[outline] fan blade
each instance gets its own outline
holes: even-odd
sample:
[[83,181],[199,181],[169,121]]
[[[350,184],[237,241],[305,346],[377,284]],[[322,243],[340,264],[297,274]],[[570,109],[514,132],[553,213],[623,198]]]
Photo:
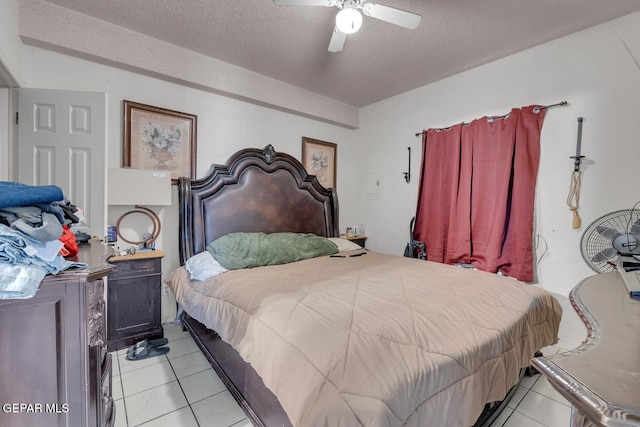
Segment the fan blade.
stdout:
[[609,239],[614,240],[622,234],[618,231],[610,227],[603,225],[599,225],[595,230],[603,236]]
[[275,4],[278,6],[332,6],[329,0],[275,0]]
[[382,5],[371,3],[367,3],[362,6],[363,13],[368,16],[387,22],[410,29],[416,29],[420,23],[421,19],[420,15],[394,8]]
[[630,233],[636,235],[640,235],[640,219],[636,220],[630,229]]
[[617,250],[615,248],[611,247],[606,249],[605,249],[597,253],[591,258],[593,262],[604,262],[615,256],[617,254]]
[[346,34],[339,31],[337,27],[335,27],[330,42],[328,49],[329,52],[338,52],[342,51],[346,38]]

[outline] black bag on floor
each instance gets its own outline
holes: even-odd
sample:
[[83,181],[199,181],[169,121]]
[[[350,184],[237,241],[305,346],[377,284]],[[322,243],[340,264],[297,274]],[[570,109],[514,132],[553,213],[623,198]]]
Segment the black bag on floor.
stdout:
[[413,217],[410,222],[410,239],[405,248],[404,255],[406,257],[415,258],[425,260],[427,259],[426,248],[425,244],[420,241],[414,240],[413,229],[415,221],[415,217]]

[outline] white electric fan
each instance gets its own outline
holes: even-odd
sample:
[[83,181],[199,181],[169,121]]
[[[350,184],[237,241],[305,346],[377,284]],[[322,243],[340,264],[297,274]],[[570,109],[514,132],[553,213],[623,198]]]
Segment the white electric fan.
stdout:
[[328,50],[331,52],[338,52],[342,50],[346,39],[347,34],[351,34],[358,31],[362,23],[362,16],[360,10],[366,16],[377,19],[409,29],[413,29],[417,28],[421,20],[421,16],[410,12],[378,4],[365,0],[275,0],[275,4],[279,6],[315,6],[336,7],[340,9],[336,17],[336,24],[330,41]]
[[581,252],[586,263],[596,272],[603,273],[617,269],[619,258],[623,256],[640,257],[640,211],[635,209],[626,209],[608,213],[597,219],[584,231],[581,241]]

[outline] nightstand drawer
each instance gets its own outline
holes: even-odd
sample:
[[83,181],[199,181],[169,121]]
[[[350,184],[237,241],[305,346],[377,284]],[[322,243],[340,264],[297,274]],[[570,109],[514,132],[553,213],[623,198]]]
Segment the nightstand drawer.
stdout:
[[125,277],[129,278],[139,275],[161,274],[161,258],[155,258],[153,259],[144,259],[125,261],[116,261],[111,263],[117,267],[110,273],[109,278],[112,280]]

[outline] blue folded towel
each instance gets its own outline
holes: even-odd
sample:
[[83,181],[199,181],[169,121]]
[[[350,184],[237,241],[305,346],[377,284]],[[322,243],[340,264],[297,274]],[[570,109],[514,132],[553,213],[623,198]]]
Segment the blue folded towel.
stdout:
[[26,206],[41,203],[48,203],[62,201],[65,199],[62,191],[59,187],[54,185],[32,186],[16,182],[0,181],[0,194],[2,194],[2,198],[0,198],[0,208],[19,206]]

